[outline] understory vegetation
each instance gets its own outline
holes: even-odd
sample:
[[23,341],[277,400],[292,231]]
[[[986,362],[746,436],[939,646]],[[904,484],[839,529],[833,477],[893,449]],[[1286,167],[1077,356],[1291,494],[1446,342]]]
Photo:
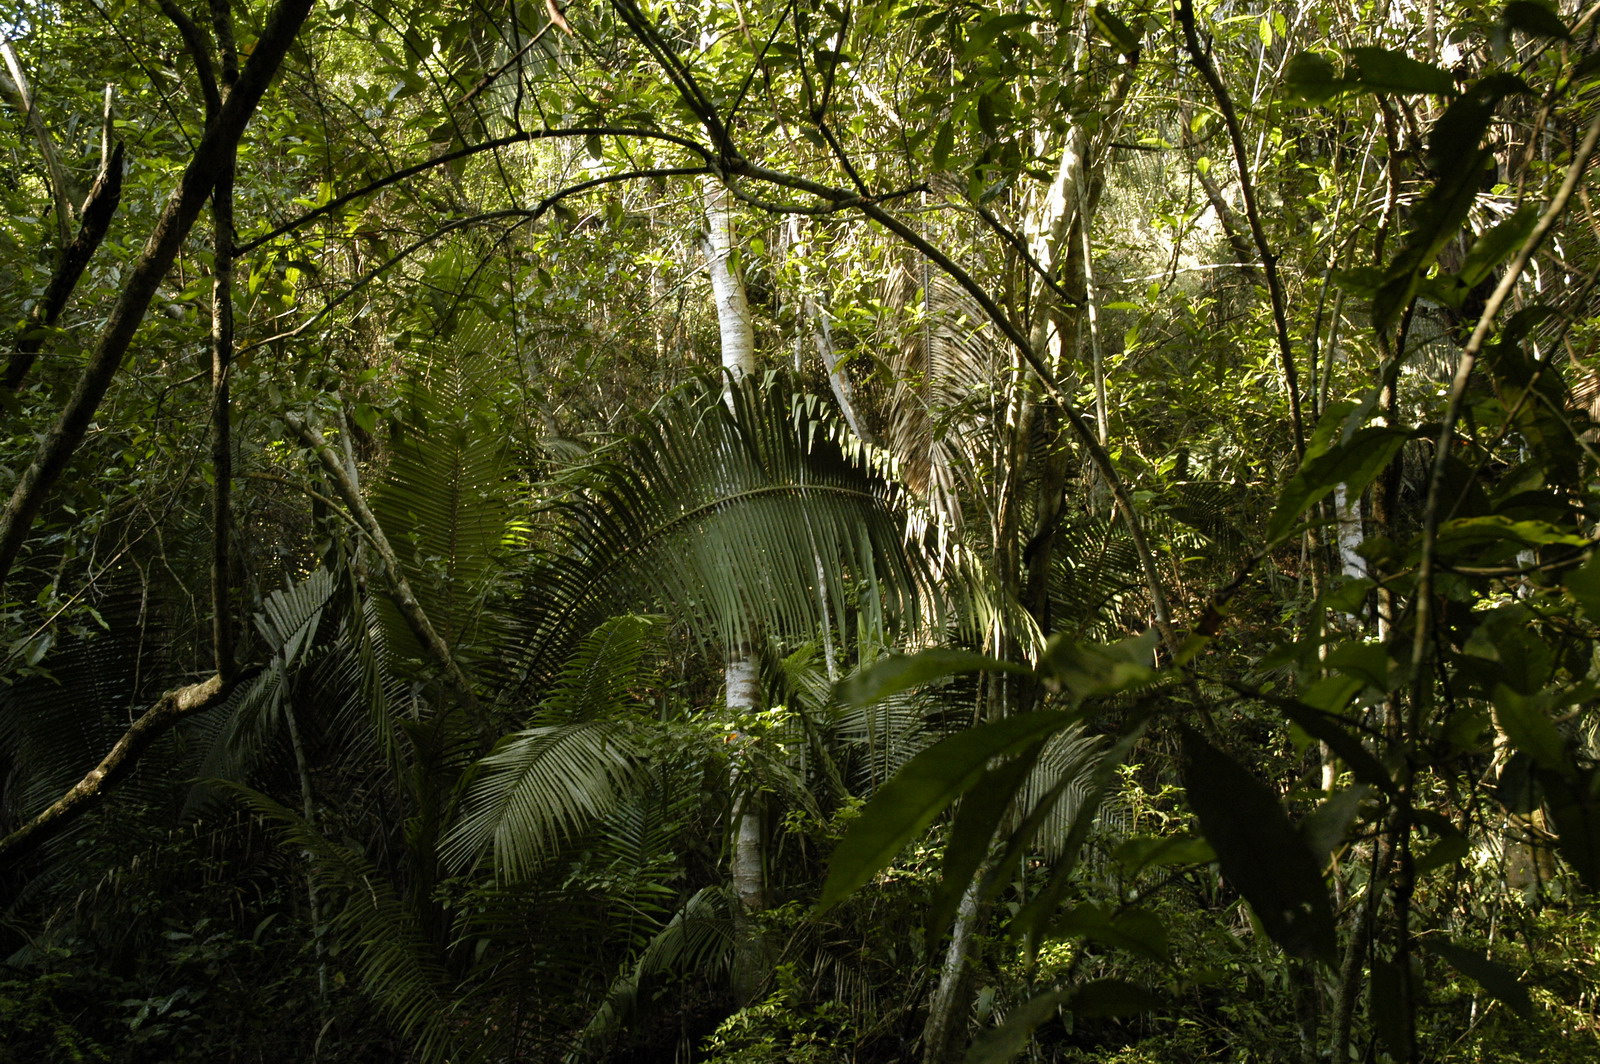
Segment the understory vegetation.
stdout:
[[436,0],[67,0],[14,4],[0,23],[0,327],[0,654],[0,1062],[666,1062],[1571,1062],[1600,1060],[1600,217],[1590,165],[1600,133],[1600,4],[1394,0],[934,3],[905,0]]

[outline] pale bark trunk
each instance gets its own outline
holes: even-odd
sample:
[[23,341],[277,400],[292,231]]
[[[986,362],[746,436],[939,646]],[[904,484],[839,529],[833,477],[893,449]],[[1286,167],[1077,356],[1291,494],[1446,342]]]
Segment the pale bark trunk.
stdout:
[[750,308],[742,279],[733,267],[732,259],[735,244],[728,192],[718,179],[707,178],[704,185],[704,200],[707,225],[706,255],[719,327],[722,366],[735,381],[755,371],[754,332]]
[[939,981],[932,998],[923,1034],[923,1064],[953,1064],[960,1056],[965,1043],[966,1015],[972,982],[969,959],[973,937],[980,919],[979,877],[975,876],[962,895],[942,964]]
[[[730,792],[733,796],[730,871],[736,901],[735,914],[736,935],[732,989],[742,1004],[754,1000],[766,975],[765,946],[751,917],[766,906],[761,806],[754,789],[744,781],[742,739],[737,736],[729,773]],[[704,183],[704,204],[708,230],[705,249],[719,326],[721,363],[728,376],[730,404],[732,385],[755,371],[753,322],[743,283],[731,260],[736,243],[726,187],[713,178]],[[747,645],[729,647],[725,672],[727,710],[730,721],[753,712],[760,707],[758,659]]]

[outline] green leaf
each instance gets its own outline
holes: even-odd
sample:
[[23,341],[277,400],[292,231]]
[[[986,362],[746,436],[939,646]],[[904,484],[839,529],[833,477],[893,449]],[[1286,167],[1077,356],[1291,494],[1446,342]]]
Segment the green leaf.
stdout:
[[1216,859],[1215,851],[1204,839],[1188,836],[1142,836],[1127,839],[1116,847],[1111,858],[1120,865],[1127,874],[1136,875],[1148,868],[1175,865],[1207,863]]
[[912,688],[953,676],[988,671],[1032,676],[1032,671],[1020,665],[972,652],[947,648],[932,648],[912,655],[890,654],[839,683],[837,694],[838,702],[850,705],[867,705]]
[[1540,768],[1554,772],[1561,772],[1568,764],[1566,743],[1545,708],[1542,692],[1526,696],[1503,684],[1496,684],[1492,693],[1496,720],[1518,750],[1531,756]]
[[1050,930],[1052,937],[1084,937],[1103,945],[1136,953],[1160,963],[1167,963],[1170,958],[1166,926],[1149,910],[1135,908],[1113,914],[1104,907],[1093,903],[1085,903],[1074,907],[1062,916]]
[[969,35],[969,54],[975,54],[988,48],[1001,36],[1013,30],[1030,25],[1038,20],[1038,16],[1019,12],[994,15],[978,25]]
[[1374,46],[1349,48],[1346,53],[1354,65],[1355,75],[1361,84],[1372,91],[1382,93],[1455,95],[1456,89],[1454,77],[1447,71],[1431,64],[1414,59],[1400,52]]
[[1313,52],[1300,52],[1290,59],[1284,76],[1285,95],[1289,102],[1313,106],[1329,103],[1350,89],[1349,83],[1340,78],[1332,61],[1324,55]]
[[838,903],[887,865],[956,798],[977,783],[990,759],[1019,752],[1073,723],[1075,715],[1059,711],[1038,711],[984,724],[949,737],[915,757],[872,797],[833,854],[827,879],[816,908],[819,913]]
[[1047,991],[1010,1010],[1002,1024],[995,1028],[981,1033],[973,1042],[964,1059],[964,1064],[1002,1064],[1013,1059],[1025,1049],[1035,1029],[1055,1016],[1058,1009],[1071,998],[1073,992],[1070,988]]
[[1360,811],[1361,805],[1374,789],[1369,785],[1363,784],[1329,796],[1297,826],[1300,835],[1315,856],[1323,863],[1339,846]]
[[1467,254],[1456,275],[1462,284],[1470,288],[1482,281],[1502,262],[1522,245],[1537,223],[1540,211],[1536,205],[1529,203],[1479,236]]
[[1439,173],[1449,173],[1461,166],[1480,146],[1489,123],[1501,99],[1508,95],[1529,93],[1530,89],[1522,79],[1512,74],[1502,73],[1488,76],[1477,81],[1449,105],[1430,130],[1427,155],[1427,164]]
[[1317,858],[1292,825],[1275,795],[1257,778],[1191,728],[1182,728],[1183,782],[1205,837],[1215,849],[1225,878],[1246,898],[1269,936],[1292,955],[1333,963],[1336,951],[1333,913]]
[[1039,672],[1054,689],[1066,691],[1078,699],[1119,694],[1154,681],[1158,675],[1154,667],[1154,654],[1159,636],[1151,629],[1138,636],[1107,645],[1079,642],[1059,634],[1052,637],[1040,659]]
[[1600,618],[1600,551],[1593,551],[1583,565],[1567,574],[1563,583],[1568,592],[1592,622]]
[[1118,47],[1121,52],[1135,62],[1140,51],[1140,37],[1131,28],[1104,3],[1097,3],[1092,10],[1091,16],[1096,28],[1105,38]]
[[1588,891],[1600,891],[1600,767],[1589,766],[1572,771],[1556,772],[1539,769],[1538,776],[1545,798],[1559,853],[1577,873]]
[[1527,989],[1507,967],[1475,949],[1467,948],[1437,936],[1423,936],[1420,941],[1423,946],[1461,973],[1474,981],[1491,996],[1505,1005],[1523,1019],[1532,1019],[1532,1003]]
[[1570,39],[1570,31],[1557,13],[1548,6],[1535,0],[1511,0],[1505,7],[1502,13],[1503,24],[1509,29],[1519,31],[1530,36],[1561,40]]
[[1344,483],[1352,495],[1358,494],[1387,467],[1410,437],[1410,433],[1395,427],[1369,426],[1359,430],[1347,440],[1333,445],[1326,452],[1314,455],[1308,452],[1306,460],[1282,490],[1267,529],[1268,543],[1276,543],[1293,533],[1300,518],[1316,503]]
[[1014,758],[984,773],[982,777],[962,798],[946,847],[940,883],[930,905],[926,925],[931,938],[937,938],[953,919],[962,897],[987,856],[995,831],[1036,761],[1037,749],[1025,756]]
[[947,169],[954,146],[954,130],[952,122],[947,119],[940,124],[937,131],[932,152],[932,164],[937,171]]

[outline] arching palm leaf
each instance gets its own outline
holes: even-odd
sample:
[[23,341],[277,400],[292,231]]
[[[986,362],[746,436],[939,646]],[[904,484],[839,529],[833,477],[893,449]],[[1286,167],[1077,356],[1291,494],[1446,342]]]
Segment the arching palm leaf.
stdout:
[[481,762],[466,795],[463,815],[444,843],[445,860],[459,869],[469,867],[486,852],[492,852],[497,872],[514,880],[530,873],[566,841],[613,808],[637,768],[638,758],[624,718],[637,708],[637,692],[646,681],[647,658],[661,625],[650,617],[626,616],[607,621],[589,635],[552,684],[550,695],[537,714],[538,725],[505,737]]
[[708,639],[726,646],[750,646],[770,634],[808,638],[824,617],[854,608],[875,631],[918,614],[921,561],[907,546],[899,490],[862,445],[849,439],[820,403],[791,393],[781,380],[746,381],[729,389],[726,403],[716,382],[705,382],[665,400],[637,436],[582,472],[579,491],[559,506],[561,548],[547,555],[534,574],[530,606],[534,621],[525,676],[546,675],[573,631],[582,631],[617,607],[661,603]]

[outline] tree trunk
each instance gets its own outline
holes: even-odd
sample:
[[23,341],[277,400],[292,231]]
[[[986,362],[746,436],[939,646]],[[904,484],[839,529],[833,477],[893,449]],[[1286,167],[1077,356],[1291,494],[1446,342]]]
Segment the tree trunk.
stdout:
[[[766,907],[761,803],[745,775],[742,737],[735,732],[729,779],[733,803],[731,809],[730,873],[737,903],[735,913],[736,932],[733,990],[741,1005],[754,1000],[766,976],[766,947],[751,916]],[[728,378],[728,398],[731,405],[733,384],[755,371],[753,322],[742,279],[731,262],[736,243],[726,187],[709,177],[703,186],[707,234],[705,250],[719,326],[721,364]],[[757,659],[750,646],[729,646],[725,671],[727,709],[731,724],[758,709],[761,702]]]

